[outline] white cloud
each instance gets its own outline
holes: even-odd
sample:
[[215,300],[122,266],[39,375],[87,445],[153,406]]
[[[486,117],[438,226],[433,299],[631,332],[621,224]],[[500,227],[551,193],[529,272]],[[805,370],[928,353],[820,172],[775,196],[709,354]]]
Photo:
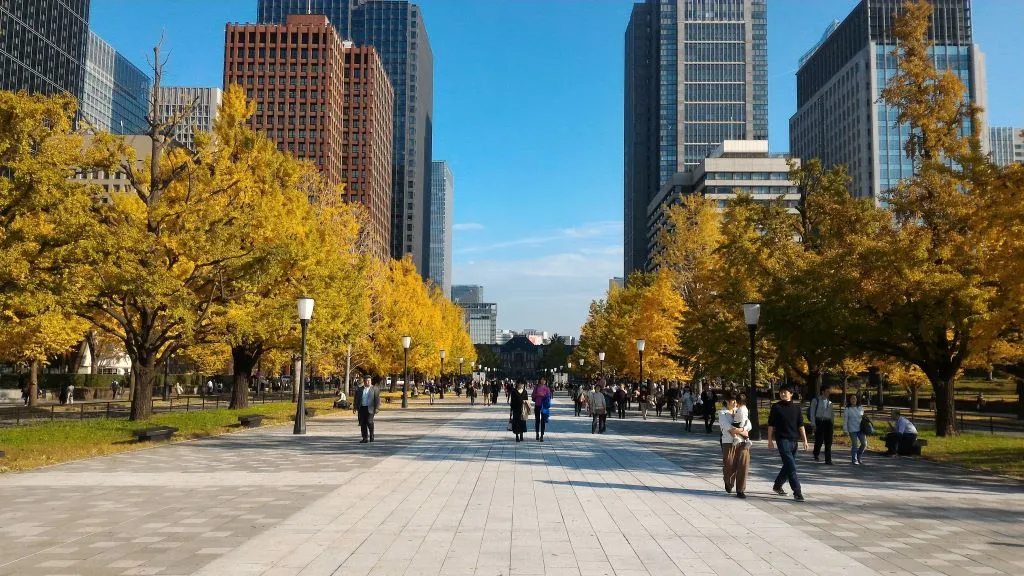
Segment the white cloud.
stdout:
[[484,229],[484,225],[477,223],[461,223],[453,225],[453,230],[458,231],[471,231],[480,230]]
[[603,239],[608,240],[621,240],[623,232],[623,224],[620,220],[588,223],[578,227],[558,229],[551,231],[489,244],[461,248],[455,251],[461,254],[472,253],[523,246],[540,246],[548,244],[558,244],[564,242],[579,242],[585,240],[599,241]]
[[498,327],[515,329],[534,328],[567,335],[578,336],[592,301],[605,296],[609,278],[621,275],[622,264],[621,250],[611,245],[602,249],[562,253],[529,259],[507,260],[477,260],[469,264],[456,264],[453,275],[458,283],[479,284],[484,286],[485,301],[498,303]]

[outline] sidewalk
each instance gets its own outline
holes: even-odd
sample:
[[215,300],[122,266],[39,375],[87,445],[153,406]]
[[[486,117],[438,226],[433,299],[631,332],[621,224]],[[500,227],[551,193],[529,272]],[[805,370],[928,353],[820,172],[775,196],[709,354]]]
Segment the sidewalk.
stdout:
[[[377,442],[361,446],[354,421],[311,419],[307,437],[294,437],[284,426],[57,466],[31,473],[0,476],[0,575],[93,574],[311,575],[316,574],[642,575],[851,574],[1015,574],[1024,569],[1024,492],[1018,484],[947,482],[951,469],[918,469],[920,462],[908,460],[904,482],[852,478],[838,465],[825,472],[802,463],[809,501],[803,505],[770,494],[770,475],[777,459],[757,448],[748,501],[727,497],[721,489],[717,445],[703,434],[682,438],[679,423],[610,420],[608,435],[590,435],[588,418],[572,418],[571,405],[559,397],[547,442],[516,444],[505,430],[507,407],[438,406],[385,414],[378,421]],[[886,516],[862,507],[865,500],[896,503]],[[905,520],[932,520],[923,531]]]

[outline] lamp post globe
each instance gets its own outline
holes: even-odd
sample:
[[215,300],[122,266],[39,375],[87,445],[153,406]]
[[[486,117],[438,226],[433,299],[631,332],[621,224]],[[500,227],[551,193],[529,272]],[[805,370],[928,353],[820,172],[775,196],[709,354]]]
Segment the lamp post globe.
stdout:
[[293,434],[306,434],[305,413],[305,388],[304,383],[306,348],[308,325],[312,316],[315,302],[312,298],[300,297],[297,301],[297,311],[301,329],[300,367],[296,384],[298,391],[295,421]]
[[748,392],[748,403],[750,407],[749,417],[752,427],[750,435],[750,440],[760,440],[760,430],[758,408],[758,397],[756,381],[756,333],[759,321],[761,305],[755,302],[748,302],[743,304],[743,310],[744,320],[748,328],[750,347],[750,378]]
[[604,353],[603,351],[598,353],[598,357],[600,365],[600,377],[604,378],[604,367],[603,369],[605,358],[605,351]]

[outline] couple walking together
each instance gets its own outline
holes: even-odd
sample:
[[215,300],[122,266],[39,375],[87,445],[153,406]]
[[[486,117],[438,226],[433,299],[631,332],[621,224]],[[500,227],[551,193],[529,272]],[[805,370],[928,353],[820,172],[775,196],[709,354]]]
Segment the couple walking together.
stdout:
[[535,424],[536,440],[543,442],[550,411],[552,392],[546,383],[546,378],[542,377],[539,381],[532,394],[533,405],[532,407],[526,389],[526,381],[520,378],[510,392],[509,398],[510,408],[510,423],[509,428],[514,434],[517,442],[523,441],[523,437],[527,430],[527,419],[532,412],[535,416]]

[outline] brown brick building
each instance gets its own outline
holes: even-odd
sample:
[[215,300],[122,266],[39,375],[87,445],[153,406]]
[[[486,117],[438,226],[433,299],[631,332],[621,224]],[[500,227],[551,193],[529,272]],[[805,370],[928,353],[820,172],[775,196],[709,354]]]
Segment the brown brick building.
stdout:
[[230,24],[226,27],[224,85],[240,84],[258,109],[250,121],[251,128],[265,133],[282,150],[315,163],[331,183],[346,183],[345,200],[363,203],[368,208],[369,221],[366,233],[372,251],[384,259],[389,255],[391,212],[391,166],[393,98],[391,85],[373,48],[345,46],[324,15],[290,15],[285,25],[251,24]]

